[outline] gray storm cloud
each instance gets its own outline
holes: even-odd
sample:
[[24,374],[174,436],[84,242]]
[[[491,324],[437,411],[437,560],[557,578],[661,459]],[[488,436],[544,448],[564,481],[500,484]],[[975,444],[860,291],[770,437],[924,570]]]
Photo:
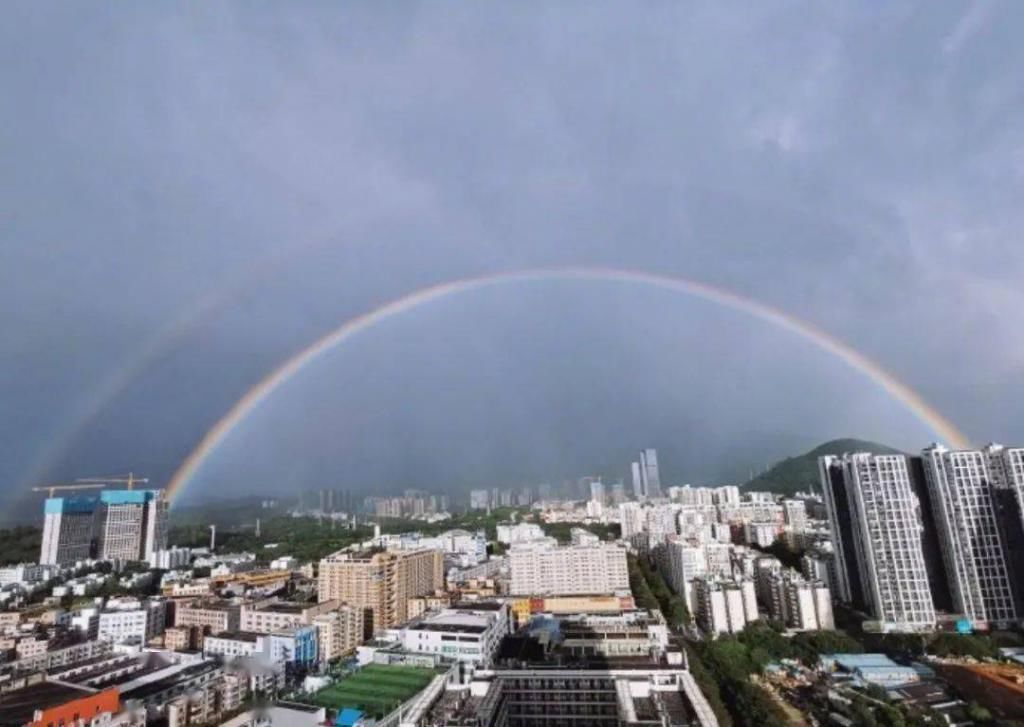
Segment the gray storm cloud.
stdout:
[[[889,368],[974,438],[1024,442],[1021,402],[1024,249],[1017,239],[1024,214],[1023,9],[1015,3],[790,3],[724,7],[717,3],[631,7],[597,4],[541,8],[482,3],[465,6],[64,6],[8,2],[0,26],[0,85],[8,102],[0,127],[0,483],[12,503],[35,481],[134,469],[163,482],[217,418],[272,367],[346,319],[423,285],[493,271],[567,264],[625,267],[705,280],[780,307],[834,333]],[[675,481],[741,480],[751,467],[833,436],[859,435],[914,449],[932,433],[863,377],[794,337],[698,301],[627,287],[554,283],[487,292],[425,307],[377,328],[317,364],[265,403],[209,462],[200,479],[227,492],[334,484],[366,489],[463,489],[474,483],[537,482],[593,473],[623,474],[634,448],[658,445],[668,476]]]

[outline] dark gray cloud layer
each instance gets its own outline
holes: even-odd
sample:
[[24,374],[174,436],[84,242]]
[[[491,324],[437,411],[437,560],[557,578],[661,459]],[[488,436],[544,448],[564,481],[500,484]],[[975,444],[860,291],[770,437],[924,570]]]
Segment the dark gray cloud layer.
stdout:
[[[11,497],[33,481],[136,468],[163,480],[219,415],[270,367],[350,316],[421,285],[481,272],[560,264],[619,266],[694,277],[767,301],[833,332],[893,370],[975,438],[1024,441],[1022,402],[1024,248],[1018,240],[1024,210],[1024,8],[1015,2],[751,3],[745,7],[707,3],[633,5],[574,3],[545,8],[509,4],[105,5],[6,3],[0,28],[0,87],[8,104],[0,122],[0,480]],[[381,489],[554,479],[593,470],[623,474],[629,451],[651,443],[672,453],[665,465],[673,481],[736,478],[765,458],[832,436],[854,434],[915,448],[931,434],[869,382],[804,342],[708,304],[626,286],[569,283],[516,286],[434,304],[380,327],[318,363],[267,403],[220,451],[199,479],[224,491],[340,483]]]

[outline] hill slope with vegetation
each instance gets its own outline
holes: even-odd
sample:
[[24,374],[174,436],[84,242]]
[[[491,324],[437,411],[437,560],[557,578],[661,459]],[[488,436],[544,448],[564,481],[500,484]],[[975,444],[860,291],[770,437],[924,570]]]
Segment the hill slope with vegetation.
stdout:
[[818,458],[822,456],[865,451],[875,454],[900,454],[900,451],[884,444],[852,438],[844,438],[829,441],[803,454],[785,459],[743,485],[743,489],[749,491],[768,491],[788,495],[794,494],[798,491],[820,490],[818,467]]

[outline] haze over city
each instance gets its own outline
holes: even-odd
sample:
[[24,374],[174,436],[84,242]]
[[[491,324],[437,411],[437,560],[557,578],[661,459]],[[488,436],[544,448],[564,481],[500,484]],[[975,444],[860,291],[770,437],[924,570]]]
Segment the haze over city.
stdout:
[[[0,31],[0,82],[12,104],[0,127],[0,330],[0,500],[6,513],[39,511],[33,484],[134,469],[162,487],[220,418],[273,368],[347,321],[424,287],[492,274],[565,267],[632,271],[697,281],[805,321],[876,362],[975,442],[1024,440],[1021,397],[1024,250],[1016,239],[1024,214],[1021,7],[1013,3],[900,3],[619,7],[450,7],[308,6],[82,7],[17,3],[6,5]],[[397,492],[408,487],[465,495],[475,484],[512,486],[597,474],[624,478],[636,449],[657,446],[666,483],[740,483],[770,463],[835,437],[856,436],[915,452],[942,433],[847,360],[787,328],[712,300],[631,280],[552,277],[477,288],[435,299],[387,318],[319,357],[272,392],[229,433],[192,476],[191,495],[288,492],[327,485],[363,492]]]

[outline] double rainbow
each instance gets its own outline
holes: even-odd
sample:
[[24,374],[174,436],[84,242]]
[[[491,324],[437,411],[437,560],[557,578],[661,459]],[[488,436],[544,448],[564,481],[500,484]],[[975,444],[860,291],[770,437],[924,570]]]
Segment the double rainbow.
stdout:
[[542,281],[586,281],[636,284],[680,293],[744,313],[800,336],[841,360],[873,381],[932,430],[939,439],[954,447],[968,447],[968,439],[957,427],[932,407],[913,389],[898,379],[876,362],[839,339],[810,323],[776,308],[726,289],[690,279],[622,269],[587,267],[559,267],[496,273],[446,282],[417,290],[347,321],[287,360],[250,389],[204,436],[176,471],[167,487],[167,495],[172,499],[181,493],[222,442],[265,400],[317,358],[344,344],[358,334],[401,314],[441,299],[492,287]]

